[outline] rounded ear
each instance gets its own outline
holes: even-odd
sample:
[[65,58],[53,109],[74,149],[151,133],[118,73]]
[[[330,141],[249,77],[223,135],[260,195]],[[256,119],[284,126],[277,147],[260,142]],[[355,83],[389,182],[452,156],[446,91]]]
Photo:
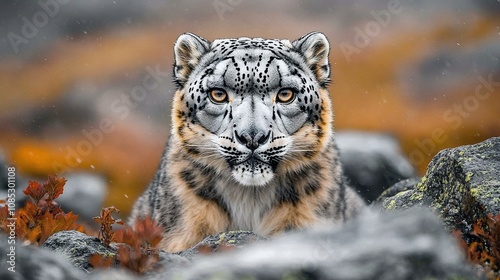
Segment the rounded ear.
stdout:
[[174,46],[174,78],[175,82],[179,88],[182,88],[188,79],[190,74],[198,63],[200,59],[204,54],[210,50],[210,42],[201,37],[191,33],[187,33],[180,35]]
[[326,37],[323,33],[317,32],[311,32],[292,42],[292,44],[295,50],[302,54],[308,67],[309,67],[316,77],[321,87],[327,87],[330,81],[330,73],[329,54],[330,46],[328,41]]

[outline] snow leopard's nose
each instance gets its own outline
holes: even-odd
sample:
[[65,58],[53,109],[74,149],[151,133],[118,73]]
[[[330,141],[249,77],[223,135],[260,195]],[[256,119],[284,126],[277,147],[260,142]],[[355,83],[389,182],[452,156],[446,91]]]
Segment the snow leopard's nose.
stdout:
[[259,146],[264,144],[268,141],[270,137],[271,131],[267,131],[265,134],[263,131],[258,131],[254,129],[249,129],[251,130],[246,130],[239,134],[238,131],[235,131],[235,137],[240,144],[244,145],[248,148],[253,151],[259,147]]

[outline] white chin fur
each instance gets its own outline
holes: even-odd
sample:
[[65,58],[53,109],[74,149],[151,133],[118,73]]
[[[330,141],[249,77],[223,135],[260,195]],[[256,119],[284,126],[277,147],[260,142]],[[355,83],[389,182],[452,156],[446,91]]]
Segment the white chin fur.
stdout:
[[232,170],[232,174],[233,176],[236,181],[245,186],[263,186],[267,184],[267,183],[271,181],[274,175],[271,173],[258,173],[260,172],[253,173],[249,171]]

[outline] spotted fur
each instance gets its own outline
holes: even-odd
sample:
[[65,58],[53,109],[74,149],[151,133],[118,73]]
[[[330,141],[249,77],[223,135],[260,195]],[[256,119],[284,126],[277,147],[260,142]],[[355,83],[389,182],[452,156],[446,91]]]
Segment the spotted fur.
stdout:
[[[150,215],[164,227],[165,232],[161,247],[168,251],[179,251],[194,245],[207,235],[228,230],[251,230],[262,235],[269,235],[292,229],[299,229],[322,223],[339,223],[352,216],[364,205],[355,193],[343,183],[338,153],[332,131],[332,109],[327,87],[331,70],[328,61],[329,43],[322,33],[310,33],[295,41],[252,38],[224,39],[211,42],[193,34],[186,33],[180,36],[174,46],[175,61],[174,76],[178,89],[174,97],[172,116],[172,132],[156,175],[148,188],[136,202],[130,220],[131,224],[137,217]],[[280,94],[291,98],[284,102]]]

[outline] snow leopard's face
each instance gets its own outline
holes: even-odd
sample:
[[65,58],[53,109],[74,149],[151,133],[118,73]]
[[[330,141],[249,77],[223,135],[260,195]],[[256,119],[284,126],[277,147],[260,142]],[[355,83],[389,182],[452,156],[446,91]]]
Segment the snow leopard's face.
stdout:
[[329,45],[324,35],[320,33],[311,33],[293,42],[286,40],[269,40],[257,38],[245,38],[216,40],[212,43],[192,34],[181,35],[175,45],[175,62],[174,75],[179,89],[176,94],[173,115],[173,131],[179,139],[180,143],[196,164],[209,165],[217,171],[216,177],[231,174],[233,179],[245,186],[264,186],[272,180],[279,180],[277,174],[292,173],[303,165],[307,165],[324,147],[325,140],[330,136],[332,115],[326,86],[329,80],[329,68],[328,59]]

